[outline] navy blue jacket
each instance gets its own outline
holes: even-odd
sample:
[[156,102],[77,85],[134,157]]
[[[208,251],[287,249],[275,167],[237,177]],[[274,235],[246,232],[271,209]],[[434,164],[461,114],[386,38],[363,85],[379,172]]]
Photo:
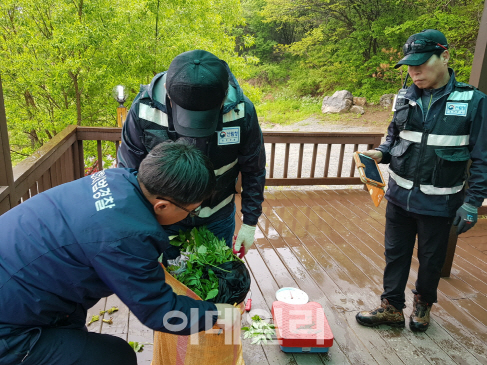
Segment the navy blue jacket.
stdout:
[[[170,246],[167,235],[155,217],[152,206],[142,193],[136,178],[136,171],[129,169],[111,169],[53,188],[30,199],[0,216],[0,360],[2,356],[2,338],[9,342],[9,333],[16,333],[20,330],[31,328],[56,327],[83,328],[86,322],[87,310],[98,302],[100,298],[115,294],[123,301],[142,323],[153,330],[172,333],[164,327],[163,318],[167,312],[175,310],[186,314],[189,320],[187,326],[175,334],[188,335],[192,324],[198,331],[205,330],[205,311],[216,311],[216,306],[212,303],[176,295],[165,281],[165,274],[158,261],[160,254]],[[199,317],[190,317],[191,308],[197,308]],[[216,313],[209,322],[213,326],[217,318]],[[170,324],[180,324],[180,319],[174,319]]]

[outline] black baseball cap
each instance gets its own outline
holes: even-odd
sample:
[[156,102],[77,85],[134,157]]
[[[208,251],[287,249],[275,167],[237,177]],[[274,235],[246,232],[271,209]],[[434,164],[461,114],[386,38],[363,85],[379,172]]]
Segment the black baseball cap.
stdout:
[[437,50],[447,50],[449,47],[445,35],[440,31],[432,29],[427,29],[409,37],[403,48],[404,56],[395,66],[395,68],[405,65],[417,66],[425,63]]
[[202,50],[194,50],[182,53],[174,58],[169,67],[166,78],[166,88],[168,95],[172,102],[172,116],[174,127],[178,134],[190,137],[206,137],[215,132],[219,120],[223,102],[227,94],[229,76],[224,63],[212,53]]

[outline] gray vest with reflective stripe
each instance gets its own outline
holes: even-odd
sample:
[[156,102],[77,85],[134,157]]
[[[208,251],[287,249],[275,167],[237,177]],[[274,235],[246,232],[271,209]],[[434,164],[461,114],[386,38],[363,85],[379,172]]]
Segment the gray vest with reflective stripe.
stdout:
[[[208,147],[206,153],[212,162],[217,180],[214,195],[209,201],[205,201],[202,205],[199,217],[204,218],[209,217],[228,204],[232,202],[235,192],[235,186],[239,171],[238,160],[239,141],[242,137],[240,133],[245,122],[245,102],[242,101],[229,111],[223,115],[223,129],[214,133],[208,140]],[[142,95],[138,101],[139,105],[138,114],[140,126],[143,131],[143,142],[148,152],[157,144],[168,139],[175,140],[181,137],[174,131],[169,131],[168,124],[168,116],[166,113],[165,105],[160,106],[164,111],[154,107],[146,90],[141,90]],[[224,138],[220,137],[222,133],[237,133],[232,141],[232,137]],[[157,96],[159,100],[165,100],[165,94]]]

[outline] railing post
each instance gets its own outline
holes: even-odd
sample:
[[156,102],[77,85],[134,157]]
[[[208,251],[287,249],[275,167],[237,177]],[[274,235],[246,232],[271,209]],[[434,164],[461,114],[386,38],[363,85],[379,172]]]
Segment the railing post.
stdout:
[[118,127],[122,127],[125,121],[127,114],[127,109],[124,105],[124,103],[127,99],[128,95],[128,93],[124,85],[118,85],[114,87],[113,92],[113,96],[115,99],[119,104],[117,108],[117,121]]
[[0,199],[0,215],[16,205],[14,180],[11,159],[7,124],[4,104],[2,84],[0,75],[0,193],[7,191],[6,192],[6,196],[2,199]]
[[487,2],[485,2],[482,16],[479,28],[472,67],[469,83],[485,93],[487,93]]
[[127,114],[127,108],[122,104],[117,107],[117,121],[118,127],[122,127],[125,121]]

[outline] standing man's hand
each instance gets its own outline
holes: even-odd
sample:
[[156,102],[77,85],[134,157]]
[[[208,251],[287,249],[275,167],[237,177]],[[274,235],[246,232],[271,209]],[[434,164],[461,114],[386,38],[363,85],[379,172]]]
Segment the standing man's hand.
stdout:
[[364,155],[373,158],[379,164],[382,159],[383,155],[381,151],[375,150],[369,150],[361,153]]
[[241,249],[243,244],[244,252],[238,257],[242,258],[248,251],[252,245],[254,240],[256,227],[247,225],[246,224],[242,224],[237,236],[236,240],[234,244],[233,250],[238,253]]
[[453,223],[454,226],[458,226],[457,229],[457,235],[467,231],[475,225],[477,221],[478,215],[477,213],[478,211],[477,207],[467,203],[464,203],[457,211]]

